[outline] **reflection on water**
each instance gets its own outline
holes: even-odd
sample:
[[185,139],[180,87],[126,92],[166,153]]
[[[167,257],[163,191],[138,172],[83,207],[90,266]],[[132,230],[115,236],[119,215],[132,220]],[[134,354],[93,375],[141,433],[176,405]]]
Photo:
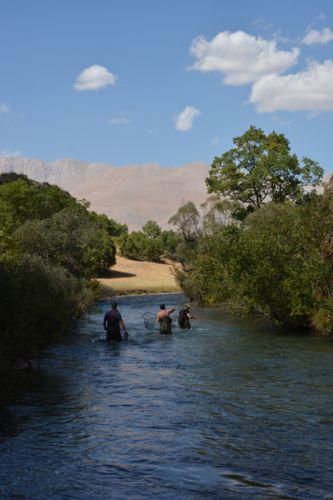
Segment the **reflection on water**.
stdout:
[[325,499],[333,498],[333,477],[331,472],[333,416],[333,343],[328,339],[290,335],[253,320],[241,320],[223,315],[216,309],[194,310],[200,317],[191,331],[180,331],[175,328],[172,337],[143,329],[143,312],[157,312],[160,301],[178,307],[185,299],[179,295],[158,296],[121,298],[119,306],[130,332],[130,341],[114,345],[105,344],[101,323],[107,304],[99,303],[93,312],[86,316],[64,345],[53,348],[50,356],[41,362],[42,373],[35,377],[29,391],[15,404],[0,413],[0,498],[68,499],[217,498],[250,499],[254,498]]

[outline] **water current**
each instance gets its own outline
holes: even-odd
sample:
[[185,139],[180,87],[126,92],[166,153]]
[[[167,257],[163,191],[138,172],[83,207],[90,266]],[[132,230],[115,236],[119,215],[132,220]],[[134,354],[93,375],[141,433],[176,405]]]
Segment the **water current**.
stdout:
[[199,319],[192,322],[192,331],[181,331],[174,327],[172,337],[145,329],[142,315],[146,312],[157,313],[160,301],[178,308],[185,298],[180,295],[120,297],[119,308],[131,334],[129,340],[115,345],[105,344],[101,321],[109,305],[101,301],[83,319],[62,345],[55,346],[40,360],[41,370],[32,377],[29,389],[12,404],[0,412],[0,498],[17,499],[240,499],[333,499],[333,344],[332,340],[283,332],[258,320],[238,319],[224,314],[216,308],[193,308]]

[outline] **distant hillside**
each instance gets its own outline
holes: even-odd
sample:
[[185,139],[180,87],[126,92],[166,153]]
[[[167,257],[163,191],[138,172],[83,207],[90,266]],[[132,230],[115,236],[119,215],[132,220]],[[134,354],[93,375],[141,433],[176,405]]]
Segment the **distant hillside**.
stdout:
[[182,203],[190,200],[199,206],[207,197],[205,181],[209,168],[206,164],[198,162],[188,164],[179,168],[162,168],[158,164],[130,165],[118,167],[109,164],[89,163],[68,159],[62,159],[49,164],[40,160],[22,158],[18,157],[0,158],[0,172],[12,171],[26,174],[29,178],[39,181],[57,185],[66,190],[79,199],[87,199],[91,204],[91,208],[99,213],[103,213],[122,223],[126,223],[130,230],[140,229],[148,219],[156,220],[162,227],[166,227],[168,219],[174,214]]

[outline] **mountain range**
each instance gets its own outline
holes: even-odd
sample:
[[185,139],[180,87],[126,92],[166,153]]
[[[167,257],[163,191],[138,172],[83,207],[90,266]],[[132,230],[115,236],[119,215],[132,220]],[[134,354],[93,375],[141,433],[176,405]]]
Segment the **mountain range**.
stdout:
[[0,172],[11,172],[22,173],[34,180],[57,185],[71,194],[79,200],[84,199],[90,202],[91,209],[99,213],[104,213],[118,222],[127,224],[130,230],[139,230],[147,220],[154,220],[159,223],[161,227],[166,228],[170,217],[175,214],[180,206],[188,201],[192,201],[198,206],[206,200],[207,196],[205,180],[208,175],[209,166],[201,162],[190,163],[178,168],[170,168],[162,167],[155,163],[139,165],[114,166],[110,164],[98,163],[90,163],[69,159],[61,159],[51,163],[47,163],[41,160],[18,157],[1,157],[0,162]]

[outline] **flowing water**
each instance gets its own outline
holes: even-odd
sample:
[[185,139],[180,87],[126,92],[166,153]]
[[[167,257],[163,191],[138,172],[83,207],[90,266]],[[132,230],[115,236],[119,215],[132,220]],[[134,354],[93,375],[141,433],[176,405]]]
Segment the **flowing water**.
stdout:
[[157,313],[160,301],[178,308],[184,299],[181,295],[121,297],[119,308],[131,333],[128,342],[112,345],[105,344],[101,321],[109,305],[105,302],[98,303],[93,311],[86,315],[64,344],[52,348],[48,356],[41,360],[41,371],[32,377],[30,388],[19,400],[1,412],[0,455],[0,499],[201,499],[207,498],[236,499],[333,499],[333,342],[327,339],[287,334],[254,320],[240,320],[223,314],[216,309],[193,309],[200,319],[194,322],[192,331],[180,331],[175,328],[172,337],[144,329],[142,315],[146,312]]

